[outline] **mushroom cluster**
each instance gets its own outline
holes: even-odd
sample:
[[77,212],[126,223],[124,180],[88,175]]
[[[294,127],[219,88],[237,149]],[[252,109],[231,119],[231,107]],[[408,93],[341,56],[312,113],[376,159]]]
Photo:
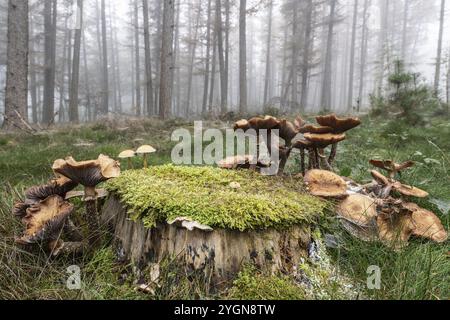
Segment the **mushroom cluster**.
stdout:
[[[268,137],[266,143],[270,155],[273,147],[270,138],[271,131],[277,132],[279,137],[284,141],[284,145],[279,146],[279,174],[283,174],[288,159],[293,149],[300,149],[301,163],[301,171],[304,176],[306,172],[306,150],[309,154],[309,165],[308,170],[315,169],[324,169],[329,171],[333,171],[332,164],[336,156],[338,143],[346,139],[345,132],[359,126],[362,122],[357,118],[339,118],[334,114],[330,115],[315,117],[319,125],[308,124],[299,115],[293,123],[285,119],[280,120],[270,116],[252,118],[248,120],[243,119],[235,123],[234,130],[242,130],[246,132],[252,128],[257,135],[258,150],[257,155],[259,159],[260,130],[267,130]],[[328,146],[332,146],[329,157],[325,157],[325,150]]]
[[142,155],[143,157],[143,164],[144,168],[148,168],[148,155],[152,153],[156,152],[156,149],[149,145],[144,145],[140,147],[135,151],[133,150],[126,150],[120,153],[118,156],[119,159],[126,159],[128,162],[128,169],[133,169],[132,158],[133,158],[137,155]]
[[[303,138],[295,142],[293,148],[300,150],[301,156],[301,168],[302,174],[305,174],[306,169],[305,160],[306,149],[309,154],[309,163],[308,170],[315,169],[324,169],[329,171],[333,171],[332,165],[335,159],[337,153],[338,143],[344,141],[346,138],[346,132],[354,128],[358,127],[361,123],[360,119],[348,117],[349,118],[339,118],[334,114],[315,117],[318,125],[308,124],[300,118],[296,123],[299,133],[303,134]],[[325,149],[331,145],[331,150],[329,156],[326,158]]]
[[[368,241],[379,240],[395,249],[399,249],[407,245],[409,240],[413,236],[425,238],[439,243],[446,242],[448,234],[438,217],[432,212],[420,207],[408,199],[413,198],[426,198],[428,193],[418,188],[406,185],[396,180],[396,174],[402,171],[415,165],[410,161],[400,164],[390,161],[371,160],[371,164],[388,172],[389,178],[375,170],[371,171],[373,182],[355,189],[359,192],[348,191],[348,196],[337,206],[337,213],[345,229],[358,238]],[[304,181],[308,184],[307,177],[312,174],[308,173]]]
[[[67,200],[78,195],[72,195],[74,189],[79,185],[84,185],[83,199],[86,204],[86,219],[90,233],[89,238],[90,244],[94,244],[98,230],[97,201],[100,193],[103,198],[105,192],[94,189],[99,183],[120,176],[119,163],[101,154],[97,160],[77,162],[71,156],[64,160],[60,159],[55,161],[52,168],[57,177],[45,185],[32,187],[25,191],[25,199],[15,204],[13,211],[14,215],[22,221],[25,227],[25,233],[15,241],[21,245],[41,244],[53,254],[65,252],[69,247],[73,253],[80,250],[86,245],[82,242],[83,237],[69,217],[75,209]],[[60,238],[64,234],[70,242],[64,243]]]

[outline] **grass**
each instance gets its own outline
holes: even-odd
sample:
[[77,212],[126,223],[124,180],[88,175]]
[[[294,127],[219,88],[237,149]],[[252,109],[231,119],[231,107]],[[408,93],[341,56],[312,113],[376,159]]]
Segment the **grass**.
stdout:
[[[161,272],[161,287],[156,290],[155,295],[144,295],[134,290],[134,284],[138,279],[130,271],[133,267],[117,261],[115,252],[108,246],[89,255],[76,259],[49,260],[43,253],[33,255],[14,246],[14,236],[20,234],[21,226],[11,215],[11,208],[15,200],[22,195],[25,188],[45,182],[52,176],[51,167],[54,160],[72,155],[78,160],[94,159],[101,153],[115,157],[120,151],[148,143],[157,148],[159,152],[149,157],[152,166],[170,163],[170,152],[175,143],[170,142],[171,129],[182,127],[191,128],[192,124],[173,121],[165,122],[150,120],[144,122],[106,123],[62,129],[34,136],[23,134],[0,134],[0,271],[0,298],[11,299],[168,299],[227,298],[230,291],[211,293],[206,291],[201,280],[186,277],[174,262],[168,262]],[[418,201],[420,205],[437,213],[448,231],[450,219],[448,211],[450,202],[450,126],[449,121],[436,119],[426,127],[412,127],[400,122],[366,118],[362,126],[349,132],[347,141],[340,145],[336,166],[342,175],[348,176],[359,182],[369,182],[370,177],[368,160],[372,158],[391,158],[398,161],[413,159],[418,164],[399,178],[404,182],[422,188],[430,193],[430,198]],[[320,220],[320,227],[323,234],[332,234],[339,239],[339,246],[327,250],[334,268],[355,283],[364,297],[378,299],[440,299],[445,300],[450,298],[450,263],[448,242],[440,245],[417,239],[412,240],[409,247],[400,252],[394,252],[377,243],[365,243],[351,237],[339,227],[335,218],[331,215]],[[262,275],[255,269],[242,273],[250,278],[263,279],[256,285],[268,284],[268,288],[283,288],[296,282],[292,277]],[[83,286],[78,292],[66,289],[67,267],[75,264],[80,266]],[[373,265],[381,266],[382,282],[381,290],[366,290],[367,268]],[[305,291],[292,286],[283,298],[296,297],[297,293],[301,294]],[[312,298],[346,298],[330,289],[330,294],[307,297]],[[297,161],[291,161],[288,168],[294,174],[299,168]],[[83,209],[81,203],[77,203],[76,221]],[[237,291],[245,284],[238,279],[234,286]],[[138,169],[142,164],[142,159],[136,158],[133,162]],[[312,272],[309,278],[320,276],[320,268]],[[276,297],[270,291],[265,297]],[[314,290],[320,292],[320,283]]]
[[[215,228],[225,228],[243,231],[251,229],[260,229],[289,227],[296,224],[312,224],[324,211],[326,203],[303,192],[303,184],[300,179],[286,179],[263,176],[255,172],[245,170],[235,171],[226,170],[210,167],[193,167],[166,165],[152,167],[147,170],[130,170],[123,173],[119,178],[109,181],[107,188],[118,195],[128,207],[132,217],[136,219],[142,219],[145,225],[150,228],[155,226],[157,222],[171,221],[180,217],[186,217],[205,225]],[[237,183],[241,186],[237,189],[230,188],[230,183]]]

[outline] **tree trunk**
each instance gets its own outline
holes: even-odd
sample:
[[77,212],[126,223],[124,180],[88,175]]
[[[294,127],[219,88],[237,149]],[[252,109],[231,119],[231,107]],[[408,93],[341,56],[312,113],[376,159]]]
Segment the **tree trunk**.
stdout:
[[56,0],[44,0],[44,24],[45,46],[45,56],[44,87],[44,91],[43,124],[49,125],[54,123],[54,117],[55,113],[54,104],[55,80],[55,60],[56,56],[55,52],[56,48],[56,21],[57,15],[56,4]]
[[246,0],[240,0],[239,28],[239,79],[240,97],[239,110],[241,114],[247,114],[247,67],[246,30]]
[[292,33],[292,55],[291,59],[292,63],[291,65],[292,73],[292,83],[291,98],[290,111],[292,112],[294,111],[294,107],[297,101],[298,85],[297,79],[298,79],[297,67],[298,67],[297,63],[298,55],[297,33],[298,25],[298,9],[297,2],[294,2],[293,14]]
[[105,0],[101,0],[101,18],[102,40],[102,49],[103,73],[102,96],[101,115],[107,115],[109,111],[109,87],[108,64],[107,40],[106,9]]
[[72,72],[72,76],[70,88],[69,116],[69,121],[73,123],[79,123],[79,112],[78,108],[79,102],[79,84],[80,62],[81,44],[81,40],[83,24],[83,0],[77,0],[77,7],[79,11],[77,13],[77,25],[75,30],[74,47],[73,55]]
[[211,80],[210,87],[209,100],[208,111],[211,112],[213,111],[213,103],[215,86],[216,70],[216,65],[217,57],[216,59],[217,49],[217,44],[216,46],[217,40],[217,34],[218,33],[214,32],[213,42],[212,49],[213,47],[212,63],[211,61],[212,66],[211,71]]
[[147,115],[152,115],[154,111],[154,107],[153,104],[154,100],[153,93],[152,72],[151,57],[150,40],[149,23],[148,0],[143,0],[143,8],[144,30],[145,56],[145,67],[146,71],[145,73],[146,93],[147,99],[146,101]]
[[356,35],[356,31],[358,16],[358,0],[355,0],[353,18],[351,47],[350,60],[349,82],[348,99],[348,110],[351,112],[353,108],[353,101],[354,79],[354,69],[355,57]]
[[161,58],[160,87],[160,118],[164,120],[168,118],[170,114],[172,99],[171,71],[172,65],[173,43],[174,21],[174,0],[164,0],[162,39]]
[[264,94],[264,106],[266,106],[268,102],[269,96],[269,89],[270,81],[271,73],[270,75],[271,66],[270,61],[271,63],[271,49],[272,31],[272,27],[273,5],[273,1],[271,0],[269,4],[268,23],[268,30],[266,46],[266,60],[265,73]]
[[365,0],[364,4],[363,17],[362,36],[361,43],[360,64],[359,87],[359,91],[357,105],[357,111],[359,114],[363,102],[364,82],[365,78],[366,62],[368,42],[367,16],[369,4],[369,0]]
[[323,74],[323,78],[321,98],[321,106],[323,111],[328,112],[331,110],[331,90],[332,68],[332,54],[334,33],[334,24],[336,4],[336,0],[330,0],[330,12],[328,26],[327,42],[326,47],[325,65]]
[[8,41],[7,52],[7,69],[5,99],[5,117],[2,128],[7,130],[22,129],[26,126],[23,122],[26,121],[28,90],[28,62],[29,28],[28,5],[28,1],[18,0],[8,0],[8,26],[7,37]]
[[91,104],[91,95],[89,78],[89,74],[87,58],[87,52],[86,39],[85,32],[83,32],[83,52],[84,74],[85,90],[86,96],[86,108],[88,115],[88,121],[93,121],[95,117]]
[[202,111],[202,115],[206,115],[207,111],[208,93],[209,78],[210,68],[210,62],[211,40],[211,14],[212,0],[208,0],[207,16],[206,35],[206,52],[205,63],[204,86],[203,90]]
[[191,43],[190,58],[188,74],[187,95],[186,102],[185,115],[187,116],[191,111],[191,96],[192,90],[193,74],[195,61],[197,44],[198,40],[198,32],[200,23],[201,11],[201,2],[199,2],[199,3],[196,20],[194,29],[195,29],[193,38],[190,39]]
[[218,50],[217,52],[219,60],[220,87],[221,89],[220,95],[221,99],[220,98],[221,104],[221,113],[224,114],[227,112],[227,95],[225,67],[224,51],[223,38],[223,27],[222,14],[221,10],[222,10],[221,0],[216,0],[216,9],[215,7],[216,17],[215,21],[216,23],[216,30]]
[[29,22],[30,26],[29,30],[30,34],[30,42],[29,40],[30,48],[29,57],[30,69],[29,67],[30,75],[30,91],[32,111],[32,123],[38,123],[37,96],[37,74],[36,69],[37,65],[36,56],[35,42],[33,30],[34,30],[33,17],[32,13],[29,16]]
[[139,17],[138,4],[138,0],[135,0],[134,4],[134,8],[135,20],[134,19],[135,35],[135,77],[136,77],[135,81],[136,89],[135,87],[136,99],[136,114],[138,117],[141,116],[141,89],[140,66],[140,52],[139,29]]
[[306,109],[308,101],[308,92],[309,68],[309,64],[312,39],[312,31],[313,23],[312,18],[313,4],[313,0],[307,0],[307,5],[305,15],[305,35],[304,50],[302,67],[301,84],[301,97],[300,106],[302,111]]
[[437,96],[439,94],[440,80],[441,72],[442,52],[443,32],[444,28],[445,8],[445,0],[441,0],[440,22],[439,34],[438,45],[436,63],[435,77],[434,84],[434,89]]
[[225,40],[224,65],[225,63],[224,70],[224,74],[225,82],[224,86],[225,92],[224,94],[226,98],[226,102],[225,104],[227,108],[229,103],[228,99],[229,91],[229,66],[230,44],[230,40],[229,42],[231,24],[230,19],[230,0],[225,0]]

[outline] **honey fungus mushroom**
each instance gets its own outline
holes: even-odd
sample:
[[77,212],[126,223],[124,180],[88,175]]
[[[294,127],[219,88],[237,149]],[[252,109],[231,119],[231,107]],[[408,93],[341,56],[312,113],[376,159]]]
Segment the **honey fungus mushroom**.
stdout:
[[78,162],[71,157],[69,157],[64,160],[60,159],[55,161],[52,168],[55,172],[64,176],[84,186],[84,199],[86,206],[86,222],[87,220],[90,236],[90,242],[92,243],[96,242],[96,234],[99,228],[99,226],[96,206],[97,198],[97,193],[95,187],[99,184],[109,179],[118,177],[120,174],[120,168],[118,162],[104,155],[100,155],[97,160],[86,161]]
[[347,189],[347,184],[341,177],[336,174],[329,171],[315,169],[307,172],[304,178],[304,182],[308,190],[312,195],[320,197],[329,198],[344,198],[348,196]]
[[388,172],[389,176],[389,178],[394,179],[397,174],[398,173],[408,168],[412,168],[415,164],[413,161],[409,161],[399,164],[391,160],[370,160],[370,164],[376,167],[384,170]]
[[[316,117],[317,123],[323,127],[328,127],[332,128],[331,133],[338,134],[342,134],[361,125],[361,119],[354,117],[340,118],[335,115],[337,114],[329,114],[331,115],[320,116]],[[338,142],[333,143],[328,162],[330,165],[334,162],[337,152]]]
[[21,221],[24,223],[26,229],[24,233],[20,238],[16,239],[17,243],[25,245],[46,241],[55,240],[59,238],[64,226],[74,209],[73,205],[67,202],[61,197],[57,195],[53,195],[39,202],[34,204],[26,210],[26,215],[22,217]]
[[338,206],[336,211],[340,219],[342,224],[347,231],[356,237],[365,241],[372,241],[377,239],[377,207],[376,200],[367,196],[359,194],[352,194],[342,201]]
[[393,190],[405,196],[408,196],[420,198],[425,198],[429,196],[429,193],[425,191],[415,187],[403,184],[400,182],[388,178],[376,170],[371,170],[371,174],[374,179],[382,188],[379,194],[380,198],[386,198],[390,195]]
[[346,134],[341,134],[329,133],[323,134],[305,133],[304,136],[305,140],[309,141],[312,146],[312,150],[314,158],[314,163],[313,167],[317,169],[321,168],[321,163],[324,168],[330,171],[332,171],[331,163],[327,159],[324,153],[324,149],[330,145],[337,145],[337,143],[346,140]]

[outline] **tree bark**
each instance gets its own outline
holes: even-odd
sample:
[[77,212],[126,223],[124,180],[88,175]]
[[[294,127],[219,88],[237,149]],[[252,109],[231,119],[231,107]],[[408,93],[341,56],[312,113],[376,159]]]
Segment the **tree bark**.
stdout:
[[308,101],[308,87],[309,73],[310,55],[312,39],[312,33],[313,23],[312,19],[313,7],[313,0],[307,0],[307,3],[305,15],[305,35],[304,50],[302,67],[301,84],[301,95],[300,106],[302,111],[306,109]]
[[79,102],[79,80],[80,64],[81,44],[81,40],[83,24],[83,0],[77,0],[77,8],[80,12],[77,12],[77,25],[75,30],[74,45],[73,57],[72,68],[72,76],[70,88],[69,118],[69,121],[73,123],[79,123],[79,112],[78,108]]
[[173,44],[174,20],[174,0],[164,0],[162,39],[161,57],[160,88],[160,118],[163,120],[167,119],[170,115],[172,99],[171,70],[172,66]]
[[143,0],[143,8],[144,30],[145,56],[145,67],[146,71],[145,73],[146,93],[147,99],[146,101],[147,115],[151,115],[154,113],[154,109],[153,102],[154,102],[152,77],[151,53],[150,44],[149,19],[148,6],[148,0]]
[[224,114],[227,112],[227,95],[225,67],[224,49],[223,32],[222,9],[221,0],[216,0],[216,6],[215,10],[216,16],[216,30],[218,50],[217,53],[219,60],[220,87],[221,89],[220,95],[221,99],[220,98],[221,104],[221,113]]
[[204,86],[203,90],[202,111],[202,115],[206,115],[207,111],[208,95],[209,77],[210,69],[210,62],[211,40],[211,14],[212,0],[208,0],[207,16],[206,35],[206,52],[205,63]]
[[191,111],[191,96],[192,90],[193,74],[196,55],[196,51],[198,39],[198,33],[200,21],[201,13],[201,2],[199,2],[199,3],[196,20],[194,28],[195,29],[194,33],[193,38],[190,39],[191,44],[189,68],[188,73],[187,95],[186,102],[185,115],[187,116]]
[[139,29],[139,19],[138,0],[134,0],[134,9],[135,21],[134,19],[135,35],[135,77],[136,77],[135,82],[136,88],[135,86],[136,100],[136,114],[138,117],[141,116],[141,89],[140,66],[140,52]]
[[353,108],[353,101],[354,79],[354,69],[355,57],[356,35],[356,31],[358,16],[358,0],[355,0],[354,7],[353,17],[352,34],[351,46],[350,61],[349,81],[348,100],[348,111],[351,111]]
[[434,89],[437,96],[439,92],[440,80],[441,72],[442,56],[442,52],[443,32],[444,28],[445,10],[445,0],[441,0],[440,22],[439,34],[438,45],[436,63],[435,77],[434,84]]
[[55,80],[55,60],[56,56],[55,52],[56,48],[56,18],[57,14],[56,5],[56,0],[44,0],[44,25],[45,47],[45,64],[44,79],[43,124],[49,125],[54,123],[54,117],[55,113],[54,104]]
[[23,129],[25,125],[22,121],[26,121],[28,90],[28,62],[29,28],[28,5],[28,1],[18,0],[8,0],[8,26],[7,37],[8,41],[7,52],[7,69],[5,99],[5,117],[2,128],[7,130],[18,129]]
[[239,110],[241,114],[247,114],[247,66],[246,29],[246,0],[240,0],[239,28],[239,79],[240,97]]
[[105,0],[101,0],[101,17],[102,49],[103,73],[102,96],[101,115],[107,115],[109,111],[109,86],[108,63],[107,40],[106,9]]
[[271,0],[269,4],[268,21],[268,30],[266,46],[266,60],[265,73],[264,94],[264,106],[266,106],[268,102],[269,96],[269,89],[270,81],[271,73],[270,75],[271,66],[270,61],[271,63],[271,53],[272,27],[273,5],[273,1]]
[[331,90],[332,68],[332,54],[334,34],[334,23],[336,7],[336,0],[330,0],[330,12],[328,26],[327,42],[326,47],[325,65],[323,73],[323,79],[321,97],[321,106],[323,111],[328,112],[331,110]]
[[366,62],[368,42],[367,16],[369,4],[369,0],[365,0],[364,4],[363,17],[362,36],[361,43],[360,64],[359,87],[359,91],[357,105],[357,111],[359,114],[363,102],[364,82],[365,78]]

